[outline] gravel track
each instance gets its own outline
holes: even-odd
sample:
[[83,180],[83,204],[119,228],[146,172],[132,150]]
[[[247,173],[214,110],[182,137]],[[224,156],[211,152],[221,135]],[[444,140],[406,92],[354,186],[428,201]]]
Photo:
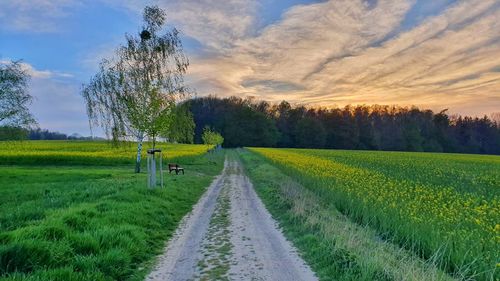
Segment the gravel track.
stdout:
[[147,276],[146,280],[255,280],[289,281],[294,280],[317,280],[314,274],[297,253],[294,247],[287,241],[255,192],[251,183],[244,173],[239,162],[231,160],[226,160],[222,174],[217,177],[193,209],[181,222],[179,227],[163,253],[158,259],[158,263],[152,272]]

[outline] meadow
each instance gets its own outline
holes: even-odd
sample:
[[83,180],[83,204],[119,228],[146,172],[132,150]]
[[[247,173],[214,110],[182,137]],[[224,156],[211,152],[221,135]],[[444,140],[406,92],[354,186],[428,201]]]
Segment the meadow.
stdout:
[[165,162],[176,162],[186,168],[186,176],[167,175],[165,188],[147,189],[146,173],[134,174],[135,146],[129,145],[113,148],[106,142],[52,141],[25,141],[21,142],[1,142],[0,150],[0,280],[142,280],[150,267],[153,259],[163,248],[165,241],[171,236],[181,218],[187,213],[213,179],[222,169],[222,155],[205,156],[207,146],[159,143],[164,152]]
[[249,150],[263,157],[270,163],[304,186],[358,225],[366,225],[376,229],[380,239],[398,245],[443,270],[456,279],[491,280],[498,280],[500,267],[500,156],[450,154],[358,151],[293,149],[250,148]]

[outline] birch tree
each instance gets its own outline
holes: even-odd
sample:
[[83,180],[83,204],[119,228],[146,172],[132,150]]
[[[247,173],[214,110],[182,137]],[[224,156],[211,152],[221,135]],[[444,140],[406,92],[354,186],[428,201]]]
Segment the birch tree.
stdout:
[[166,15],[164,11],[156,6],[144,8],[143,18],[144,22],[140,32],[136,35],[126,35],[126,43],[117,49],[115,57],[101,62],[99,71],[83,89],[82,94],[86,102],[88,115],[92,125],[98,125],[105,129],[106,133],[115,140],[134,137],[137,141],[136,173],[140,172],[140,164],[143,141],[147,138],[151,139],[154,147],[159,133],[168,129],[172,119],[172,111],[177,101],[186,94],[183,78],[188,66],[188,58],[184,55],[178,31],[174,28],[165,32]]

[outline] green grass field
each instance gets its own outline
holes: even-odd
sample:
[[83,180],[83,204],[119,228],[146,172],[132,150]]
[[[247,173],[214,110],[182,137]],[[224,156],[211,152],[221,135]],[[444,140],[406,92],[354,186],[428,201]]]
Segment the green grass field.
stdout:
[[[365,226],[375,229],[381,239],[402,247],[459,279],[488,280],[498,280],[500,267],[500,156],[421,153],[288,149],[251,148],[251,150],[307,188],[308,192],[318,196],[326,207],[337,210],[358,225]],[[360,272],[371,272],[367,280],[376,279],[381,276],[376,274],[377,270],[364,270]],[[318,215],[318,211],[312,211],[301,218],[310,220]],[[307,224],[302,224],[298,231],[303,231]],[[393,274],[391,278],[398,280],[402,279]],[[271,200],[275,206],[279,200]],[[306,232],[302,235],[307,236],[312,231]]]
[[[263,202],[321,280],[498,280],[500,267],[500,157],[475,155],[327,150],[252,148],[229,153],[231,157],[239,157]],[[165,188],[147,189],[145,173],[134,174],[135,147],[132,143],[115,149],[105,142],[53,141],[1,142],[0,154],[0,280],[142,280],[149,270],[153,259],[163,248],[165,242],[172,234],[181,218],[188,212],[215,176],[222,170],[224,153],[205,155],[207,146],[161,144],[166,162],[177,162],[186,169],[186,176],[167,175]]]
[[210,159],[204,156],[207,146],[160,144],[168,162],[175,161],[186,168],[186,176],[167,175],[165,188],[148,189],[146,185],[146,174],[133,174],[135,149],[133,145],[115,149],[103,142],[39,141],[1,143],[0,150],[0,266],[0,280],[142,280],[147,272],[153,257],[161,251],[167,238],[172,234],[181,218],[189,211],[215,176],[221,171],[223,162],[222,155],[212,155]]

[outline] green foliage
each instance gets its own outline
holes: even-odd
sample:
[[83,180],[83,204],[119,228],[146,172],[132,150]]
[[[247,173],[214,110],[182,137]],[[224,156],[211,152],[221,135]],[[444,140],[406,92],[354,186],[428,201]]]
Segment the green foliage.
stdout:
[[4,63],[0,62],[0,125],[5,125],[13,127],[17,127],[28,128],[37,123],[28,108],[33,99],[27,90],[28,87],[29,75],[26,71],[22,69],[21,62],[15,61],[16,62]]
[[24,129],[24,128],[8,126],[0,126],[0,141],[13,140],[24,140],[28,138],[28,130]]
[[220,98],[209,96],[189,101],[195,122],[195,142],[200,144],[204,126],[208,126],[221,133],[224,138],[226,147],[240,147],[244,146],[263,147],[332,148],[341,149],[402,151],[457,152],[465,153],[500,154],[500,123],[494,115],[490,118],[449,117],[444,110],[436,114],[430,110],[423,110],[412,107],[374,105],[370,106],[362,105],[328,109],[299,106],[293,106],[285,101],[273,105],[263,101],[257,101],[250,98],[244,99],[236,97]]
[[245,100],[237,98],[218,99],[214,97],[208,97],[195,99],[188,101],[193,114],[196,126],[195,133],[195,143],[203,143],[202,137],[203,129],[207,126],[220,133],[224,138],[224,147],[230,147],[253,146],[274,146],[277,142],[279,135],[273,121],[265,113],[257,111],[253,106],[250,100]]
[[225,127],[223,128],[224,136],[226,140],[225,144],[229,147],[254,146],[274,146],[278,137],[278,133],[272,120],[268,118],[265,114],[254,110],[248,106],[242,106],[239,108],[237,107],[231,112],[225,116]]
[[155,6],[144,8],[144,24],[140,33],[136,36],[126,35],[126,43],[119,48],[114,59],[102,61],[99,71],[83,89],[82,94],[86,102],[88,114],[92,125],[98,125],[104,128],[107,134],[115,140],[131,136],[135,137],[138,141],[136,164],[136,172],[140,172],[140,164],[142,144],[145,137],[151,138],[154,149],[156,144],[156,138],[170,127],[173,118],[172,112],[177,100],[184,97],[186,90],[183,84],[183,78],[188,66],[188,61],[184,54],[178,32],[175,28],[165,33],[161,33],[166,23],[166,13],[161,9]]
[[83,89],[83,96],[86,100],[89,117],[95,124],[103,126],[111,136],[120,138],[127,135],[138,137],[148,136],[154,140],[161,131],[169,127],[172,117],[172,111],[175,106],[175,101],[184,94],[183,77],[188,65],[187,59],[184,55],[178,33],[175,29],[160,35],[166,20],[165,12],[157,7],[146,7],[144,11],[144,25],[139,36],[126,35],[127,43],[119,48],[114,59],[110,60],[104,60],[101,64],[100,70]]
[[499,207],[500,195],[498,188],[500,184],[500,160],[498,156],[447,154],[326,150],[274,149],[251,148],[280,167],[290,176],[331,201],[331,205],[361,224],[368,224],[378,229],[380,234],[387,239],[391,239],[422,257],[436,262],[443,269],[460,278],[469,278],[477,280],[498,280],[498,262],[500,250],[498,242],[500,211]]
[[222,145],[223,141],[224,143],[224,138],[218,132],[212,131],[209,127],[205,127],[203,133],[202,137],[204,144],[217,146],[218,145]]
[[319,148],[324,147],[326,140],[326,132],[322,124],[318,120],[310,118],[304,118],[299,120],[296,127],[295,136],[298,147],[304,147]]
[[194,133],[195,125],[191,111],[189,109],[189,103],[183,103],[176,106],[173,113],[173,119],[170,126],[167,130],[163,132],[163,136],[167,138],[170,142],[185,143],[194,143]]
[[[110,149],[108,144],[103,142],[36,141],[23,143],[3,143],[0,150],[0,162],[10,164],[0,166],[0,251],[0,280],[143,280],[152,261],[164,246],[165,239],[171,236],[181,218],[188,212],[210,183],[213,177],[222,170],[222,160],[208,166],[208,159],[201,153],[206,150],[206,146],[170,145],[164,151],[170,161],[181,163],[191,175],[186,177],[171,175],[166,176],[166,189],[146,189],[146,175],[130,173],[126,165],[130,151]],[[54,161],[56,165],[39,165]],[[3,148],[8,144],[8,149]]]

